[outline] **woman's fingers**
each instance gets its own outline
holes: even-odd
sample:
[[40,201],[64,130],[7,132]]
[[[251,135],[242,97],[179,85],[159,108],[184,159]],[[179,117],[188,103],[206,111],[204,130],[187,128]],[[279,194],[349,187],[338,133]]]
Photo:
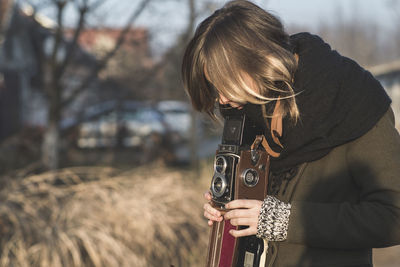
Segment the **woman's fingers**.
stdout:
[[231,210],[224,215],[225,220],[226,219],[230,219],[244,217],[248,218],[249,217],[257,217],[257,219],[259,214],[258,211],[255,209],[234,209],[236,210]]
[[204,196],[207,201],[211,201],[212,197],[211,193],[208,191],[204,193]]
[[223,219],[223,217],[221,216],[217,217],[219,216],[215,216],[211,214],[206,211],[204,213],[204,217],[205,217],[210,220],[215,221],[222,221]]
[[220,211],[219,211],[212,207],[209,203],[205,203],[203,209],[204,207],[204,217],[205,217],[209,220],[207,224],[211,226],[213,221],[222,221],[223,219],[222,215],[221,215]]
[[258,217],[261,209],[262,201],[256,200],[238,199],[240,200],[234,200],[225,205],[225,206],[231,210],[224,215],[224,219],[229,220],[232,225],[237,226],[248,226],[248,228],[237,230],[231,230],[230,234],[235,237],[239,237],[251,235],[255,235],[257,232]]
[[232,236],[237,237],[241,237],[245,236],[254,235],[257,233],[257,229],[252,227],[249,227],[249,228],[238,230],[230,230],[229,232]]
[[225,207],[228,209],[234,209],[247,208],[247,209],[259,206],[260,208],[262,203],[262,202],[258,200],[240,199],[236,200],[234,200],[226,204]]
[[[223,219],[230,220],[231,224],[235,226],[249,226],[248,228],[239,230],[231,230],[230,233],[235,237],[245,236],[249,235],[253,235],[257,233],[257,228],[258,218],[262,202],[263,201],[255,200],[239,199],[241,200],[234,200],[225,205],[225,207],[231,210],[222,216],[221,212],[213,207],[212,207],[210,203],[205,203],[203,207],[204,209],[204,215],[208,220],[208,225],[212,226],[215,221],[219,222],[223,220]],[[205,192],[204,196],[207,201],[211,201],[212,196],[209,192]]]
[[232,209],[224,215],[224,218],[227,219],[239,218],[242,217],[258,219],[262,203],[261,201],[257,200],[235,200],[230,202],[225,206],[227,206]]
[[[205,203],[203,207],[204,209],[204,218],[205,216],[208,220],[208,222],[207,222],[209,226],[212,226],[214,221],[221,222],[223,219],[221,212],[211,206],[210,203]],[[210,192],[208,191],[204,193],[204,198],[208,201],[210,202],[212,200],[212,196]]]
[[205,203],[203,207],[206,212],[213,216],[219,217],[221,216],[221,212],[214,208],[208,203]]
[[257,226],[257,221],[252,218],[237,218],[235,219],[231,219],[230,222],[233,226]]

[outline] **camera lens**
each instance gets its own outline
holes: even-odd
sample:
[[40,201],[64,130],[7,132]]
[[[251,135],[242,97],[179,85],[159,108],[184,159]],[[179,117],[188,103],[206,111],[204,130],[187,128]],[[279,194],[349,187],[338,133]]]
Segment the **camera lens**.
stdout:
[[219,197],[223,196],[225,192],[227,187],[227,183],[225,177],[222,176],[218,174],[214,175],[214,176],[212,180],[211,187],[211,191],[214,197]]
[[227,161],[225,157],[221,156],[217,156],[214,163],[214,168],[215,172],[222,174],[226,172],[225,171],[227,166]]
[[241,176],[245,185],[249,187],[253,187],[258,183],[259,179],[258,173],[253,169],[246,169],[242,174]]
[[220,191],[221,193],[222,187],[222,183],[221,179],[217,179],[214,183],[214,188],[215,192],[219,193]]

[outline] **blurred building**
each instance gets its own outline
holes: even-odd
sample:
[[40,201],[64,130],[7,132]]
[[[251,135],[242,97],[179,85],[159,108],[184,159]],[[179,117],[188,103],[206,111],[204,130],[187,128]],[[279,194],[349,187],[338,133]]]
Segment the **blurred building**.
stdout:
[[[2,22],[0,52],[0,140],[12,134],[25,127],[45,127],[47,123],[47,100],[44,88],[45,79],[49,78],[48,65],[49,59],[52,55],[55,39],[55,23],[49,19],[33,12],[33,9],[28,6],[22,7],[10,0]],[[97,63],[96,57],[78,48],[73,59],[70,63],[72,67],[66,69],[64,76],[65,93],[71,90],[84,80]],[[83,94],[64,111],[63,117],[69,117],[81,107],[85,105],[88,99],[96,99],[97,94],[88,90]],[[70,41],[64,38],[56,55],[57,61],[61,62],[65,57]],[[92,89],[98,88],[98,82],[95,78]]]
[[[53,21],[36,13],[28,6],[20,7],[12,0],[1,0],[0,5],[0,141],[26,126],[43,127],[47,124],[47,101],[44,89],[44,80],[49,74],[45,66],[52,54],[55,40],[55,32],[56,26]],[[63,76],[64,93],[66,97],[86,79],[99,64],[101,59],[117,42],[122,29],[110,29],[87,29],[82,31],[78,41],[78,46],[75,50],[75,54]],[[118,91],[124,90],[117,83],[108,77],[102,80],[102,76],[96,76],[88,89],[86,89],[63,110],[61,127],[69,127],[79,121],[79,117],[87,107],[113,97],[118,97]],[[147,29],[132,29],[127,32],[125,39],[119,50],[126,52],[134,49],[136,54],[141,55],[138,65],[151,64],[151,57]],[[61,46],[56,56],[58,61],[64,59],[71,44],[73,29],[65,31]],[[119,62],[110,61],[111,66],[107,72],[112,72]]]
[[91,28],[83,30],[79,38],[79,43],[81,48],[93,55],[99,60],[116,45],[120,42],[120,35],[124,32],[124,39],[120,47],[113,57],[108,62],[106,67],[99,73],[99,77],[103,80],[114,81],[114,88],[118,87],[123,90],[121,99],[140,100],[149,100],[149,91],[156,91],[155,86],[149,85],[154,79],[154,75],[149,75],[155,65],[155,62],[150,47],[150,39],[148,30],[144,28],[129,28],[131,29],[102,27],[100,28]]
[[46,28],[39,20],[35,20],[26,15],[13,1],[2,1],[0,41],[0,140],[16,131],[23,125],[30,124],[41,124],[45,119],[45,115],[40,107],[44,106],[44,97],[37,89],[40,83],[39,79],[41,71],[41,62],[42,53],[39,45],[44,41],[48,32]]
[[389,63],[378,65],[374,67],[370,68],[371,73],[378,79],[386,90],[389,95],[392,99],[392,107],[394,111],[396,118],[396,125],[399,130],[400,128],[400,59]]
[[[101,55],[113,48],[117,42],[119,37],[123,30],[122,28],[112,28],[102,27],[100,28],[95,28],[83,29],[79,37],[79,43],[81,48],[93,54],[97,55]],[[122,50],[134,52],[142,55],[150,59],[149,35],[148,30],[144,28],[133,28],[128,30],[125,35],[123,44],[121,46]],[[70,29],[66,31],[66,37],[72,37],[74,30]]]

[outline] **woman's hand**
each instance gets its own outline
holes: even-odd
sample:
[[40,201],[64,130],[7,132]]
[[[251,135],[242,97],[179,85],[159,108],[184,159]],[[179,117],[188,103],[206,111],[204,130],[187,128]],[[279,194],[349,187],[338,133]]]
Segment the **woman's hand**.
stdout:
[[229,232],[232,236],[237,237],[247,236],[251,235],[255,235],[257,232],[258,219],[261,209],[262,201],[258,200],[238,199],[240,200],[234,200],[226,204],[225,207],[230,210],[224,216],[224,220],[230,220],[230,223],[235,226],[248,226],[248,228],[239,230],[230,230]]
[[211,206],[210,202],[212,198],[210,192],[206,192],[204,195],[205,198],[208,202],[204,204],[204,215],[208,220],[208,225],[211,226],[212,226],[214,220],[215,221],[219,222],[223,220],[223,218],[221,212]]
[[208,220],[208,225],[211,227],[214,221],[220,222],[224,219],[226,220],[230,220],[230,223],[235,226],[248,226],[248,228],[239,230],[230,230],[230,234],[235,237],[240,237],[244,236],[255,235],[257,232],[258,219],[260,212],[262,201],[256,200],[248,200],[246,199],[234,200],[226,204],[225,207],[230,210],[223,215],[220,211],[211,206],[210,202],[212,198],[210,192],[207,192],[203,195],[208,202],[204,204],[204,215]]

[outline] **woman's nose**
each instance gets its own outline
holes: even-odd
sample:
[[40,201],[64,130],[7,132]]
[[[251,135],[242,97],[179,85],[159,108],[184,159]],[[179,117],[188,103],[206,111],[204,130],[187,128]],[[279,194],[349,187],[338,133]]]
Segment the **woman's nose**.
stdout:
[[225,105],[229,103],[230,102],[229,99],[228,99],[224,96],[221,94],[219,94],[219,103]]

